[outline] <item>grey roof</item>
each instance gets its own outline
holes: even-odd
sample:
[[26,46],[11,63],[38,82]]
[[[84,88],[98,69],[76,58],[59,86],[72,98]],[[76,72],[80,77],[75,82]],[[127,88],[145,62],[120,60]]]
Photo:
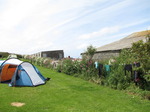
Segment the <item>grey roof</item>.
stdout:
[[132,44],[132,43],[136,42],[140,40],[146,41],[146,35],[149,34],[150,29],[149,31],[145,31],[139,32],[134,33],[124,38],[109,44],[102,46],[98,48],[97,47],[97,52],[102,51],[103,51],[118,50],[126,48],[131,48]]

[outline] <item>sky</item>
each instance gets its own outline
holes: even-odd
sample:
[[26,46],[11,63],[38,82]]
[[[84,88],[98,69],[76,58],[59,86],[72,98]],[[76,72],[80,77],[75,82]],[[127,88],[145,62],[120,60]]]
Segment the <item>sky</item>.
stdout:
[[131,33],[150,29],[150,0],[0,0],[0,52],[7,52],[21,54],[32,54],[43,51],[64,50],[65,57],[70,56],[76,58],[81,58],[81,53],[86,51],[87,46],[91,45],[97,48],[120,39],[125,37],[131,34]]

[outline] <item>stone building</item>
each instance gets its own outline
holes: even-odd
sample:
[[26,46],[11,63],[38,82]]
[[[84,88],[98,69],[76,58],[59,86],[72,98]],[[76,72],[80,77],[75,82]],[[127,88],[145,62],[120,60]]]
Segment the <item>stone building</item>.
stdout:
[[127,49],[132,47],[132,44],[140,40],[143,40],[145,43],[147,35],[150,34],[150,30],[149,30],[147,31],[136,32],[124,38],[109,44],[99,47],[97,49],[93,57],[93,59],[99,60],[103,60],[112,58],[118,56],[119,56],[120,53],[122,49],[128,48]]
[[96,51],[93,57],[93,59],[98,60],[104,60],[108,59],[119,56],[119,55],[121,51],[119,48],[118,50],[114,50],[100,51]]
[[52,59],[56,59],[56,60],[64,58],[64,54],[63,50],[55,50],[53,51],[43,51],[38,53],[32,54],[32,56],[39,57],[47,57]]

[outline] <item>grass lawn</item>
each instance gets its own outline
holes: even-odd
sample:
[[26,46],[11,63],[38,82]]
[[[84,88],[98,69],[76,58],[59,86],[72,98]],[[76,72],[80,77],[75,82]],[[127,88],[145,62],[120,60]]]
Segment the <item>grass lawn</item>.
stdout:
[[[10,87],[6,84],[0,84],[0,112],[149,112],[150,110],[150,101],[144,100],[142,100],[138,97],[133,97],[132,95],[128,95],[126,94],[122,91],[115,90],[88,82],[81,79],[59,73],[57,73],[48,69],[40,67],[38,67],[42,74],[46,77],[51,77],[51,80],[47,82],[47,84],[35,87]],[[21,107],[17,107],[11,106],[12,101],[13,102],[20,102],[25,103],[25,105]]]

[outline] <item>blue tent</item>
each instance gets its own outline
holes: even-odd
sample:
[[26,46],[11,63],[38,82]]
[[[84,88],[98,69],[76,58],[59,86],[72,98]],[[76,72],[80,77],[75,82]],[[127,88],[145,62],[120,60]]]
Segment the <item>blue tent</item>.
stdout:
[[5,82],[10,81],[9,86],[36,86],[41,85],[46,83],[47,79],[43,77],[39,70],[33,65],[32,64],[28,62],[24,62],[17,59],[7,59],[9,60],[1,61],[0,62],[1,63],[0,70],[0,82]]

